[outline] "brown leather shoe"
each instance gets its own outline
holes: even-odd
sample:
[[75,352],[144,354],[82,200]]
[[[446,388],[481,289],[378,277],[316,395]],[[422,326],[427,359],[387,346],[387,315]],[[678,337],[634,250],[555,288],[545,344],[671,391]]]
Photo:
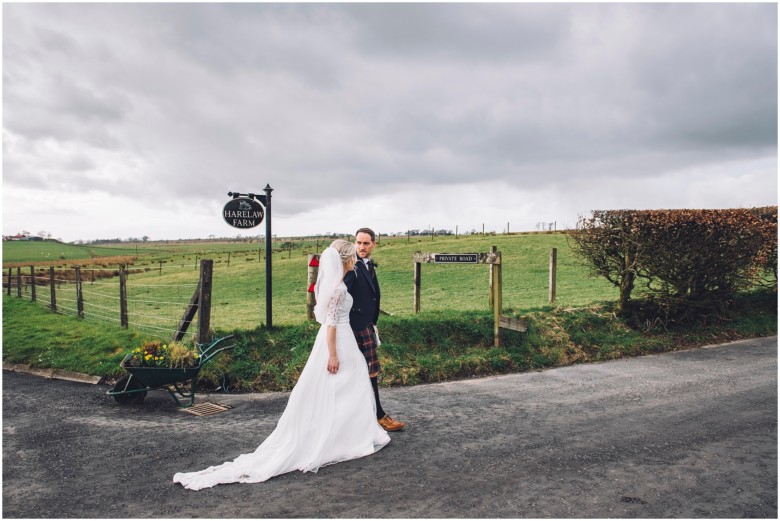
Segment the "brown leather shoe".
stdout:
[[396,420],[392,418],[388,415],[385,415],[384,417],[378,420],[379,425],[387,431],[397,431],[402,429],[406,426],[406,422]]

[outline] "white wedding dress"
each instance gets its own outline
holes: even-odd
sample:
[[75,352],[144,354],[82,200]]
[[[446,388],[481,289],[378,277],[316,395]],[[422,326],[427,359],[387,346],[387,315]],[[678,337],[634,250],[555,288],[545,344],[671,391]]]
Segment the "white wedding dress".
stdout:
[[[352,299],[342,282],[333,289],[327,308],[327,318],[318,333],[312,351],[275,430],[253,453],[241,455],[234,460],[196,472],[174,474],[173,481],[189,489],[197,490],[227,483],[252,483],[265,481],[277,475],[293,471],[316,472],[319,467],[372,454],[390,442],[388,434],[378,425],[375,413],[375,403],[365,358],[359,349],[349,323],[349,311],[352,305]],[[327,330],[329,325],[337,325],[336,339],[339,368],[335,375],[327,371],[329,353],[327,343]]]

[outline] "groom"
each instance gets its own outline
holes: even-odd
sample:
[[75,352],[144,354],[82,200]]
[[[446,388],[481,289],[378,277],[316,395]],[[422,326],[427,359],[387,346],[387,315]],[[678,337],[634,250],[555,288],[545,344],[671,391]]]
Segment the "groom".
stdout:
[[395,420],[385,413],[380,403],[377,379],[380,368],[377,352],[377,335],[376,326],[379,314],[380,296],[380,290],[373,261],[369,258],[376,243],[375,233],[370,228],[360,228],[356,233],[356,246],[357,262],[354,270],[350,271],[345,275],[344,280],[350,294],[353,298],[353,306],[350,312],[350,324],[360,349],[367,361],[370,378],[375,397],[377,417],[378,423],[387,431],[396,431],[405,427],[407,423]]

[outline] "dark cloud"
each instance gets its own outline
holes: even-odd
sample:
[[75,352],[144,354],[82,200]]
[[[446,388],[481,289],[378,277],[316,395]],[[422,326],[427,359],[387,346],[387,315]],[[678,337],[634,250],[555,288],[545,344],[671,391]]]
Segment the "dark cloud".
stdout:
[[538,4],[411,4],[346,4],[341,8],[351,16],[356,33],[356,47],[369,55],[416,61],[441,60],[473,65],[494,62],[512,62],[517,60],[537,62],[555,58],[566,36],[570,8]]
[[359,201],[368,194],[481,182],[505,183],[531,190],[546,190],[589,177],[608,187],[611,179],[660,179],[671,172],[777,157],[777,6],[773,4],[250,4],[16,4],[4,5],[4,189],[49,186],[75,193],[82,189],[163,203],[172,193],[200,206],[213,204],[229,190],[261,189],[268,182],[287,195],[284,212],[292,216],[321,200]]

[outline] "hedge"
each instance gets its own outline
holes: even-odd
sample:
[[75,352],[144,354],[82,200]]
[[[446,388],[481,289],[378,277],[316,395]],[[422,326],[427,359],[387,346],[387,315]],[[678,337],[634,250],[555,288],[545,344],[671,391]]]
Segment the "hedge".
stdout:
[[628,315],[636,312],[636,302],[631,298],[636,286],[641,282],[649,304],[661,318],[670,319],[725,310],[736,294],[759,284],[768,284],[777,287],[777,207],[747,209],[697,210],[597,210],[579,220],[576,229],[569,233],[573,248],[590,267],[593,274],[604,277],[620,289],[618,308],[621,313]]

